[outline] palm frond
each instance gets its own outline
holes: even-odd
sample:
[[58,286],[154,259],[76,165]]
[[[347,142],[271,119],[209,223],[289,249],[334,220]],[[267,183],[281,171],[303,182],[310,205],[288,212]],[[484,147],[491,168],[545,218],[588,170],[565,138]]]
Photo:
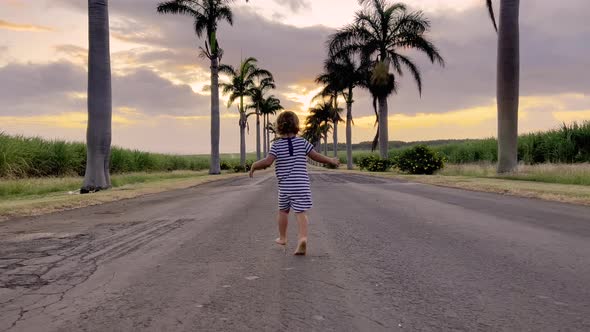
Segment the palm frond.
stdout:
[[231,79],[232,78],[238,75],[237,74],[235,69],[233,66],[225,64],[221,64],[219,67],[219,73],[228,75]]
[[157,12],[161,14],[182,14],[191,16],[196,17],[198,12],[185,3],[185,1],[179,0],[170,1],[162,2],[157,5]]
[[497,32],[498,30],[493,7],[492,0],[486,0],[486,3],[489,13],[491,19],[494,27]]
[[433,43],[427,40],[423,37],[418,35],[410,34],[404,34],[397,43],[398,46],[406,48],[410,48],[415,49],[421,51],[426,54],[432,63],[437,62],[439,65],[444,66],[445,62],[441,55],[439,51]]
[[399,54],[395,54],[395,59],[396,59],[407,68],[411,73],[417,85],[419,92],[420,96],[422,93],[422,82],[420,70],[418,66],[411,61],[411,59],[406,56]]
[[233,25],[233,14],[230,8],[226,6],[223,6],[219,8],[218,12],[218,16],[220,19],[224,19],[231,25]]

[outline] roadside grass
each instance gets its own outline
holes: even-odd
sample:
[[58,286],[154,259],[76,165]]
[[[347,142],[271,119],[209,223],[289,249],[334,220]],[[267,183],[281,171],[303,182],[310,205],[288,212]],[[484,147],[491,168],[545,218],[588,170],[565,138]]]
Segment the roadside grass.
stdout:
[[[86,147],[83,143],[58,140],[49,140],[36,137],[12,136],[0,132],[0,180],[52,177],[70,177],[81,176],[85,173],[86,161]],[[205,170],[209,168],[209,155],[179,155],[143,152],[138,150],[125,149],[114,146],[111,152],[110,168],[111,174],[121,174],[141,172],[192,171]],[[229,169],[239,162],[239,154],[225,154],[222,159],[222,165]],[[248,155],[249,159],[253,157],[253,153]]]
[[[46,195],[54,193],[64,193],[77,192],[82,184],[83,178],[79,177],[60,177],[58,178],[35,178],[25,179],[3,180],[0,183],[0,199],[12,199],[21,197]],[[143,173],[115,174],[111,177],[113,188],[116,188],[131,184],[146,183],[174,179],[184,179],[198,177],[207,175],[207,171],[175,171],[173,172]]]
[[340,169],[336,171],[351,172],[379,177],[389,178],[432,185],[484,192],[498,193],[499,194],[542,199],[546,200],[577,204],[590,205],[590,164],[555,164],[521,165],[517,172],[504,175],[497,175],[495,171],[495,165],[488,163],[449,165],[435,175],[407,175],[395,170],[381,173],[361,171],[357,169],[350,171]]
[[461,176],[479,178],[490,178],[514,180],[574,185],[590,186],[590,163],[570,164],[555,164],[519,165],[517,172],[500,175],[496,174],[496,165],[489,163],[479,163],[477,164],[449,164],[436,175],[445,176]]
[[[82,183],[80,178],[52,178],[25,180],[15,180],[11,183],[13,194],[9,196],[0,197],[0,221],[15,217],[32,216],[90,206],[110,202],[179,189],[184,189],[212,181],[227,179],[235,177],[246,176],[242,173],[225,173],[221,175],[209,175],[207,171],[193,172],[185,171],[165,173],[139,173],[113,176],[114,188],[92,194],[80,195],[77,191]],[[2,181],[0,185],[4,188],[9,187]],[[27,185],[19,185],[20,182],[27,182]]]
[[575,204],[590,205],[590,186],[553,183],[548,183],[496,178],[488,178],[461,176],[446,176],[436,175],[430,176],[408,175],[402,175],[391,172],[387,173],[371,173],[373,176],[386,177],[432,185],[475,191],[486,192],[522,197],[543,199],[550,201],[555,201]]

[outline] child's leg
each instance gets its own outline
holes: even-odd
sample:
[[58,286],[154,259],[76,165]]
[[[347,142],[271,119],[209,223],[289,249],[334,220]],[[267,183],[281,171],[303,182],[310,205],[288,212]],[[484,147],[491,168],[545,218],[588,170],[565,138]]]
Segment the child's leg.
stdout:
[[299,229],[299,239],[300,241],[308,238],[308,218],[306,212],[301,212],[303,213],[296,213]]
[[277,219],[278,221],[279,233],[279,237],[280,238],[276,239],[276,243],[282,245],[286,245],[287,241],[287,236],[288,218],[289,212],[287,211],[279,211]]
[[308,218],[306,212],[296,213],[299,228],[299,232],[298,237],[299,237],[298,246],[295,252],[295,255],[305,255],[306,253],[307,242],[308,232]]

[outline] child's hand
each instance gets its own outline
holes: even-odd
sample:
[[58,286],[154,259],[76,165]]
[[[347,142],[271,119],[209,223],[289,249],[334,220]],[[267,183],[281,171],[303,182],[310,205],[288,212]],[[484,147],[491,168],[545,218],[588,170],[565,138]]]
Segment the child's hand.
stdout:
[[340,159],[338,157],[334,157],[333,159],[332,157],[332,165],[336,166],[334,167],[339,167],[340,165]]
[[251,167],[249,173],[249,177],[252,178],[253,178],[254,172],[254,167]]

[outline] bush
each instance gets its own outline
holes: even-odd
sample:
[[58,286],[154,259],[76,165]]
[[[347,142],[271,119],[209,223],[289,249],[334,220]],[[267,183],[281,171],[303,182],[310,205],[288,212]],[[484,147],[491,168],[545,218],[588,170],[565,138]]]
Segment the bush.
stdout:
[[393,166],[393,162],[388,159],[381,159],[380,157],[373,155],[365,157],[359,158],[357,164],[361,170],[366,170],[372,172],[385,172],[389,170]]
[[395,159],[395,166],[404,172],[412,174],[423,174],[430,175],[444,167],[444,158],[426,146],[424,145],[419,145],[401,152],[402,153]]
[[220,169],[223,170],[227,170],[225,171],[232,169],[234,165],[233,166],[230,162],[223,160],[220,163]]
[[240,164],[238,163],[233,166],[233,168],[234,172],[238,173],[242,173],[249,172],[253,163],[253,161],[246,161],[246,163],[245,167],[240,166]]

